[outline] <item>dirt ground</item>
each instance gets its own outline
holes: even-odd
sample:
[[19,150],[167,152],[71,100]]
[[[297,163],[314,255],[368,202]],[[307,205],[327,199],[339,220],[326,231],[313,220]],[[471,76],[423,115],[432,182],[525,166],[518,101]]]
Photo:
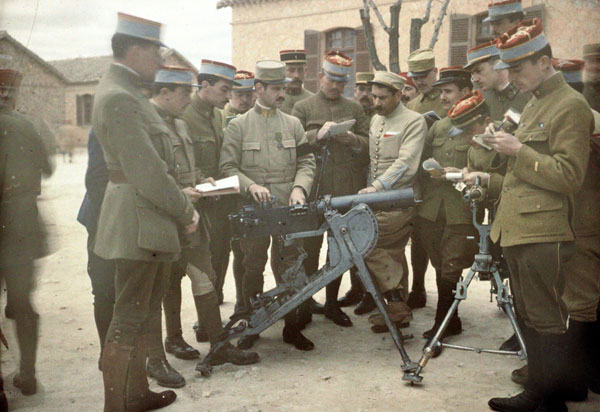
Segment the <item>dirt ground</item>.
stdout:
[[[354,324],[352,328],[341,328],[317,314],[304,332],[317,346],[312,352],[300,352],[281,340],[281,322],[264,332],[255,348],[263,358],[259,364],[246,367],[224,365],[216,368],[211,378],[202,378],[194,370],[196,362],[169,358],[173,366],[185,376],[188,386],[177,390],[178,398],[168,411],[337,411],[383,411],[428,412],[486,411],[489,397],[512,395],[520,391],[520,387],[509,380],[510,372],[524,363],[514,357],[448,350],[427,365],[422,385],[413,387],[402,381],[401,360],[388,334],[373,335],[366,317],[357,317],[347,308]],[[45,182],[40,205],[53,232],[55,253],[39,262],[38,284],[34,296],[35,305],[41,316],[41,331],[38,364],[39,393],[26,398],[11,385],[18,363],[18,350],[11,321],[3,321],[11,350],[3,351],[2,364],[11,410],[32,412],[101,411],[103,403],[102,375],[97,368],[99,345],[93,317],[91,286],[86,271],[86,230],[75,220],[84,192],[83,180],[87,161],[86,154],[80,150],[70,165],[57,158],[58,167],[53,177]],[[490,300],[488,282],[475,281],[469,290],[468,300],[460,307],[464,333],[449,340],[453,343],[495,348],[512,333],[507,319]],[[430,267],[427,277],[428,305],[414,312],[415,318],[407,332],[416,336],[405,345],[414,362],[419,360],[424,340],[419,336],[432,325],[436,301],[434,275]],[[185,339],[205,355],[209,345],[194,342],[192,327],[195,316],[191,291],[185,289],[182,313]],[[225,285],[225,303],[220,307],[225,318],[232,313],[235,294],[233,277],[229,272]],[[569,411],[600,411],[600,396],[592,394],[587,402],[569,405]],[[346,275],[341,288],[343,294],[350,285]],[[272,274],[265,273],[267,286],[273,285]],[[324,301],[324,291],[317,294],[317,300]],[[152,382],[153,390],[160,389]]]

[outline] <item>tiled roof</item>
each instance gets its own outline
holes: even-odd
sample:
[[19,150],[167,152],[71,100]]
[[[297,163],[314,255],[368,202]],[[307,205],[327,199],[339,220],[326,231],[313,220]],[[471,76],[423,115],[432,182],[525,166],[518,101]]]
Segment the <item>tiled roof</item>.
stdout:
[[112,56],[99,56],[95,57],[80,57],[79,58],[50,61],[48,62],[64,75],[71,83],[83,83],[99,81],[107,70],[113,60]]
[[241,6],[243,5],[258,4],[271,2],[276,1],[280,1],[278,0],[219,0],[217,3],[217,9],[229,7]]

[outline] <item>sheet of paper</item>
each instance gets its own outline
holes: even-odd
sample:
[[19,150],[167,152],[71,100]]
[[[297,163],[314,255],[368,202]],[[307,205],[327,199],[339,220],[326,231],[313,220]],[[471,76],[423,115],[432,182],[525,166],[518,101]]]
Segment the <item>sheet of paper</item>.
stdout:
[[484,148],[488,150],[492,150],[492,147],[486,144],[483,140],[483,138],[487,135],[483,134],[479,134],[481,135],[474,135],[472,139],[474,142],[478,144]]
[[233,190],[239,192],[239,179],[237,175],[236,175],[215,181],[216,185],[214,186],[210,183],[205,183],[196,185],[196,189],[202,192],[207,193],[216,191],[229,190]]
[[330,135],[333,136],[343,134],[350,130],[355,123],[357,119],[351,119],[346,121],[338,123],[330,127]]
[[423,169],[429,173],[430,175],[439,177],[445,174],[444,170],[438,162],[433,158],[428,158],[430,159],[425,160],[422,165]]

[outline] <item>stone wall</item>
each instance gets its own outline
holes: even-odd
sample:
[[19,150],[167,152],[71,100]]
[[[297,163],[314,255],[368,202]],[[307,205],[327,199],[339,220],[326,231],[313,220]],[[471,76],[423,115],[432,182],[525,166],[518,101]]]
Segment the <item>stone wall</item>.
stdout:
[[[338,27],[346,27],[355,28],[361,25],[359,12],[363,4],[362,0],[276,0],[268,2],[237,6],[233,8],[232,26],[233,48],[233,64],[240,68],[252,70],[256,61],[262,58],[278,58],[279,49],[304,48],[304,30],[326,31]],[[546,34],[553,47],[555,56],[566,58],[580,58],[582,51],[582,44],[598,41],[597,34],[600,29],[600,6],[596,0],[523,0],[523,7],[544,5]],[[439,37],[434,49],[438,67],[447,66],[449,58],[449,47],[450,15],[455,14],[473,15],[486,12],[488,0],[451,0],[447,15],[440,30]],[[400,16],[400,37],[399,41],[400,63],[402,70],[406,70],[406,60],[409,53],[410,25],[411,18],[419,18],[424,16],[426,0],[404,0]],[[388,37],[372,12],[371,17],[376,43],[381,61],[387,65],[388,59]],[[430,22],[423,27],[421,47],[428,47],[442,3],[434,0],[431,15]],[[375,0],[385,19],[389,23],[389,7],[395,1],[387,0]]]
[[17,68],[24,74],[19,97],[17,103],[17,109],[22,112],[32,116],[41,118],[47,123],[53,132],[65,122],[65,85],[64,81],[42,64],[27,53],[24,53],[12,43],[5,38],[0,41],[0,54],[12,56],[11,64],[12,68]]

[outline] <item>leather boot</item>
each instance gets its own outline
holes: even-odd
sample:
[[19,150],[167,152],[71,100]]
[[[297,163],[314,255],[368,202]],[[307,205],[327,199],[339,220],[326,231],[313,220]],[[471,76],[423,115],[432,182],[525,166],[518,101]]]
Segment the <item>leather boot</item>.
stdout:
[[193,326],[193,330],[196,338],[196,341],[200,343],[207,342],[209,341],[208,336],[205,329],[203,325],[202,325],[197,321],[196,321]]
[[416,291],[414,290],[410,292],[407,300],[407,304],[411,309],[415,309],[422,308],[426,306],[427,298],[426,289]]
[[[453,291],[456,285],[454,282],[441,279],[440,278],[438,292],[438,299],[435,318],[433,327],[429,330],[423,333],[423,337],[430,340],[435,334],[439,328],[454,300],[454,293]],[[442,339],[446,337],[460,334],[462,331],[462,324],[457,311],[451,319],[441,338]]]
[[376,307],[375,301],[370,293],[366,292],[363,296],[362,300],[360,301],[356,307],[355,306],[354,313],[357,315],[363,315],[369,313],[375,309]]
[[165,318],[165,323],[167,335],[164,342],[165,351],[172,354],[177,358],[186,360],[199,358],[200,353],[184,341],[182,334],[181,315],[181,304],[182,300],[181,291],[181,278],[177,273],[172,273],[169,287],[163,299],[163,306]]
[[0,412],[8,412],[8,403],[6,395],[4,389],[4,382],[2,376],[0,376]]
[[567,340],[567,356],[568,360],[564,364],[565,369],[563,375],[564,398],[569,401],[581,402],[587,399],[588,391],[585,372],[587,359],[585,340],[589,337],[586,335],[588,323],[576,321],[570,318],[568,330],[565,337]]
[[324,313],[325,317],[331,320],[336,324],[343,327],[348,327],[352,326],[352,322],[348,316],[342,311],[338,305],[337,301],[337,297],[339,290],[341,282],[341,277],[339,277],[326,286],[326,302],[324,308]]
[[588,388],[593,392],[600,395],[600,317],[600,313],[598,313],[597,320],[589,325],[588,326],[588,336],[586,340],[587,344],[586,348],[587,358],[586,377]]
[[23,395],[29,396],[37,393],[37,381],[35,375],[35,367],[37,351],[38,337],[38,325],[39,315],[32,311],[22,312],[17,310],[15,317],[17,337],[20,353],[20,369],[13,379],[14,386],[20,389]]
[[341,307],[345,307],[357,305],[362,299],[364,294],[364,288],[354,269],[350,273],[351,283],[351,287],[342,298],[338,299],[338,305]]
[[[543,399],[543,405],[546,411],[558,411],[560,412],[568,410],[565,403],[569,385],[568,385],[570,365],[572,361],[569,345],[571,337],[567,332],[561,335],[551,334],[539,334],[539,354],[536,359],[538,359],[540,367],[541,384],[541,391]],[[534,376],[530,361],[530,367],[529,382]]]
[[527,333],[524,329],[523,334],[525,339],[528,352],[528,363],[530,371],[530,377],[525,385],[525,390],[521,393],[515,396],[506,398],[492,398],[488,403],[489,407],[494,411],[511,412],[533,412],[538,410],[542,405],[542,389],[543,372],[540,365],[539,358],[540,349],[539,344],[539,337],[536,331],[531,330]]
[[529,370],[528,363],[520,368],[513,370],[511,374],[511,380],[516,383],[523,386],[525,385],[528,379],[529,374]]
[[180,388],[185,386],[186,382],[184,377],[172,367],[166,358],[162,359],[148,359],[147,366],[147,376],[156,379],[158,385],[170,388]]
[[260,357],[257,352],[246,351],[235,347],[228,342],[223,347],[213,354],[211,361],[211,365],[215,366],[227,363],[231,363],[237,365],[248,365],[257,363],[260,361]]
[[102,359],[102,368],[105,398],[104,407],[104,412],[126,412],[127,381],[129,370],[132,366],[132,361],[134,354],[135,347],[131,346],[121,345],[114,342],[106,342]]
[[129,365],[126,387],[126,412],[142,412],[162,408],[169,405],[175,401],[177,396],[175,392],[170,390],[159,392],[153,392],[149,390],[148,380],[146,370],[146,358],[147,350],[146,343],[148,340],[148,336],[142,336],[135,341],[140,342],[135,347]]
[[[384,296],[387,300],[387,310],[391,320],[393,322],[403,323],[412,321],[413,318],[411,309],[408,306],[403,300],[399,290],[392,290],[385,293]],[[384,326],[385,322],[381,312],[370,316],[368,320],[372,324],[378,326]]]
[[312,314],[318,314],[323,315],[324,313],[324,305],[319,303],[311,297],[308,301],[309,302]]
[[499,350],[508,351],[516,351],[520,350],[520,347],[516,334],[513,334],[512,336],[503,342],[499,348]]
[[282,332],[282,336],[285,343],[291,344],[295,346],[297,350],[308,351],[313,350],[314,346],[313,342],[308,339],[303,335],[298,327],[295,322],[295,317],[288,315],[285,318],[285,325]]
[[306,325],[312,322],[312,312],[310,299],[301,304],[294,312],[296,315],[296,322],[301,331],[306,327]]
[[200,357],[200,352],[194,348],[189,345],[183,338],[181,334],[165,338],[164,346],[167,353],[173,354],[176,358],[186,360],[196,359]]

